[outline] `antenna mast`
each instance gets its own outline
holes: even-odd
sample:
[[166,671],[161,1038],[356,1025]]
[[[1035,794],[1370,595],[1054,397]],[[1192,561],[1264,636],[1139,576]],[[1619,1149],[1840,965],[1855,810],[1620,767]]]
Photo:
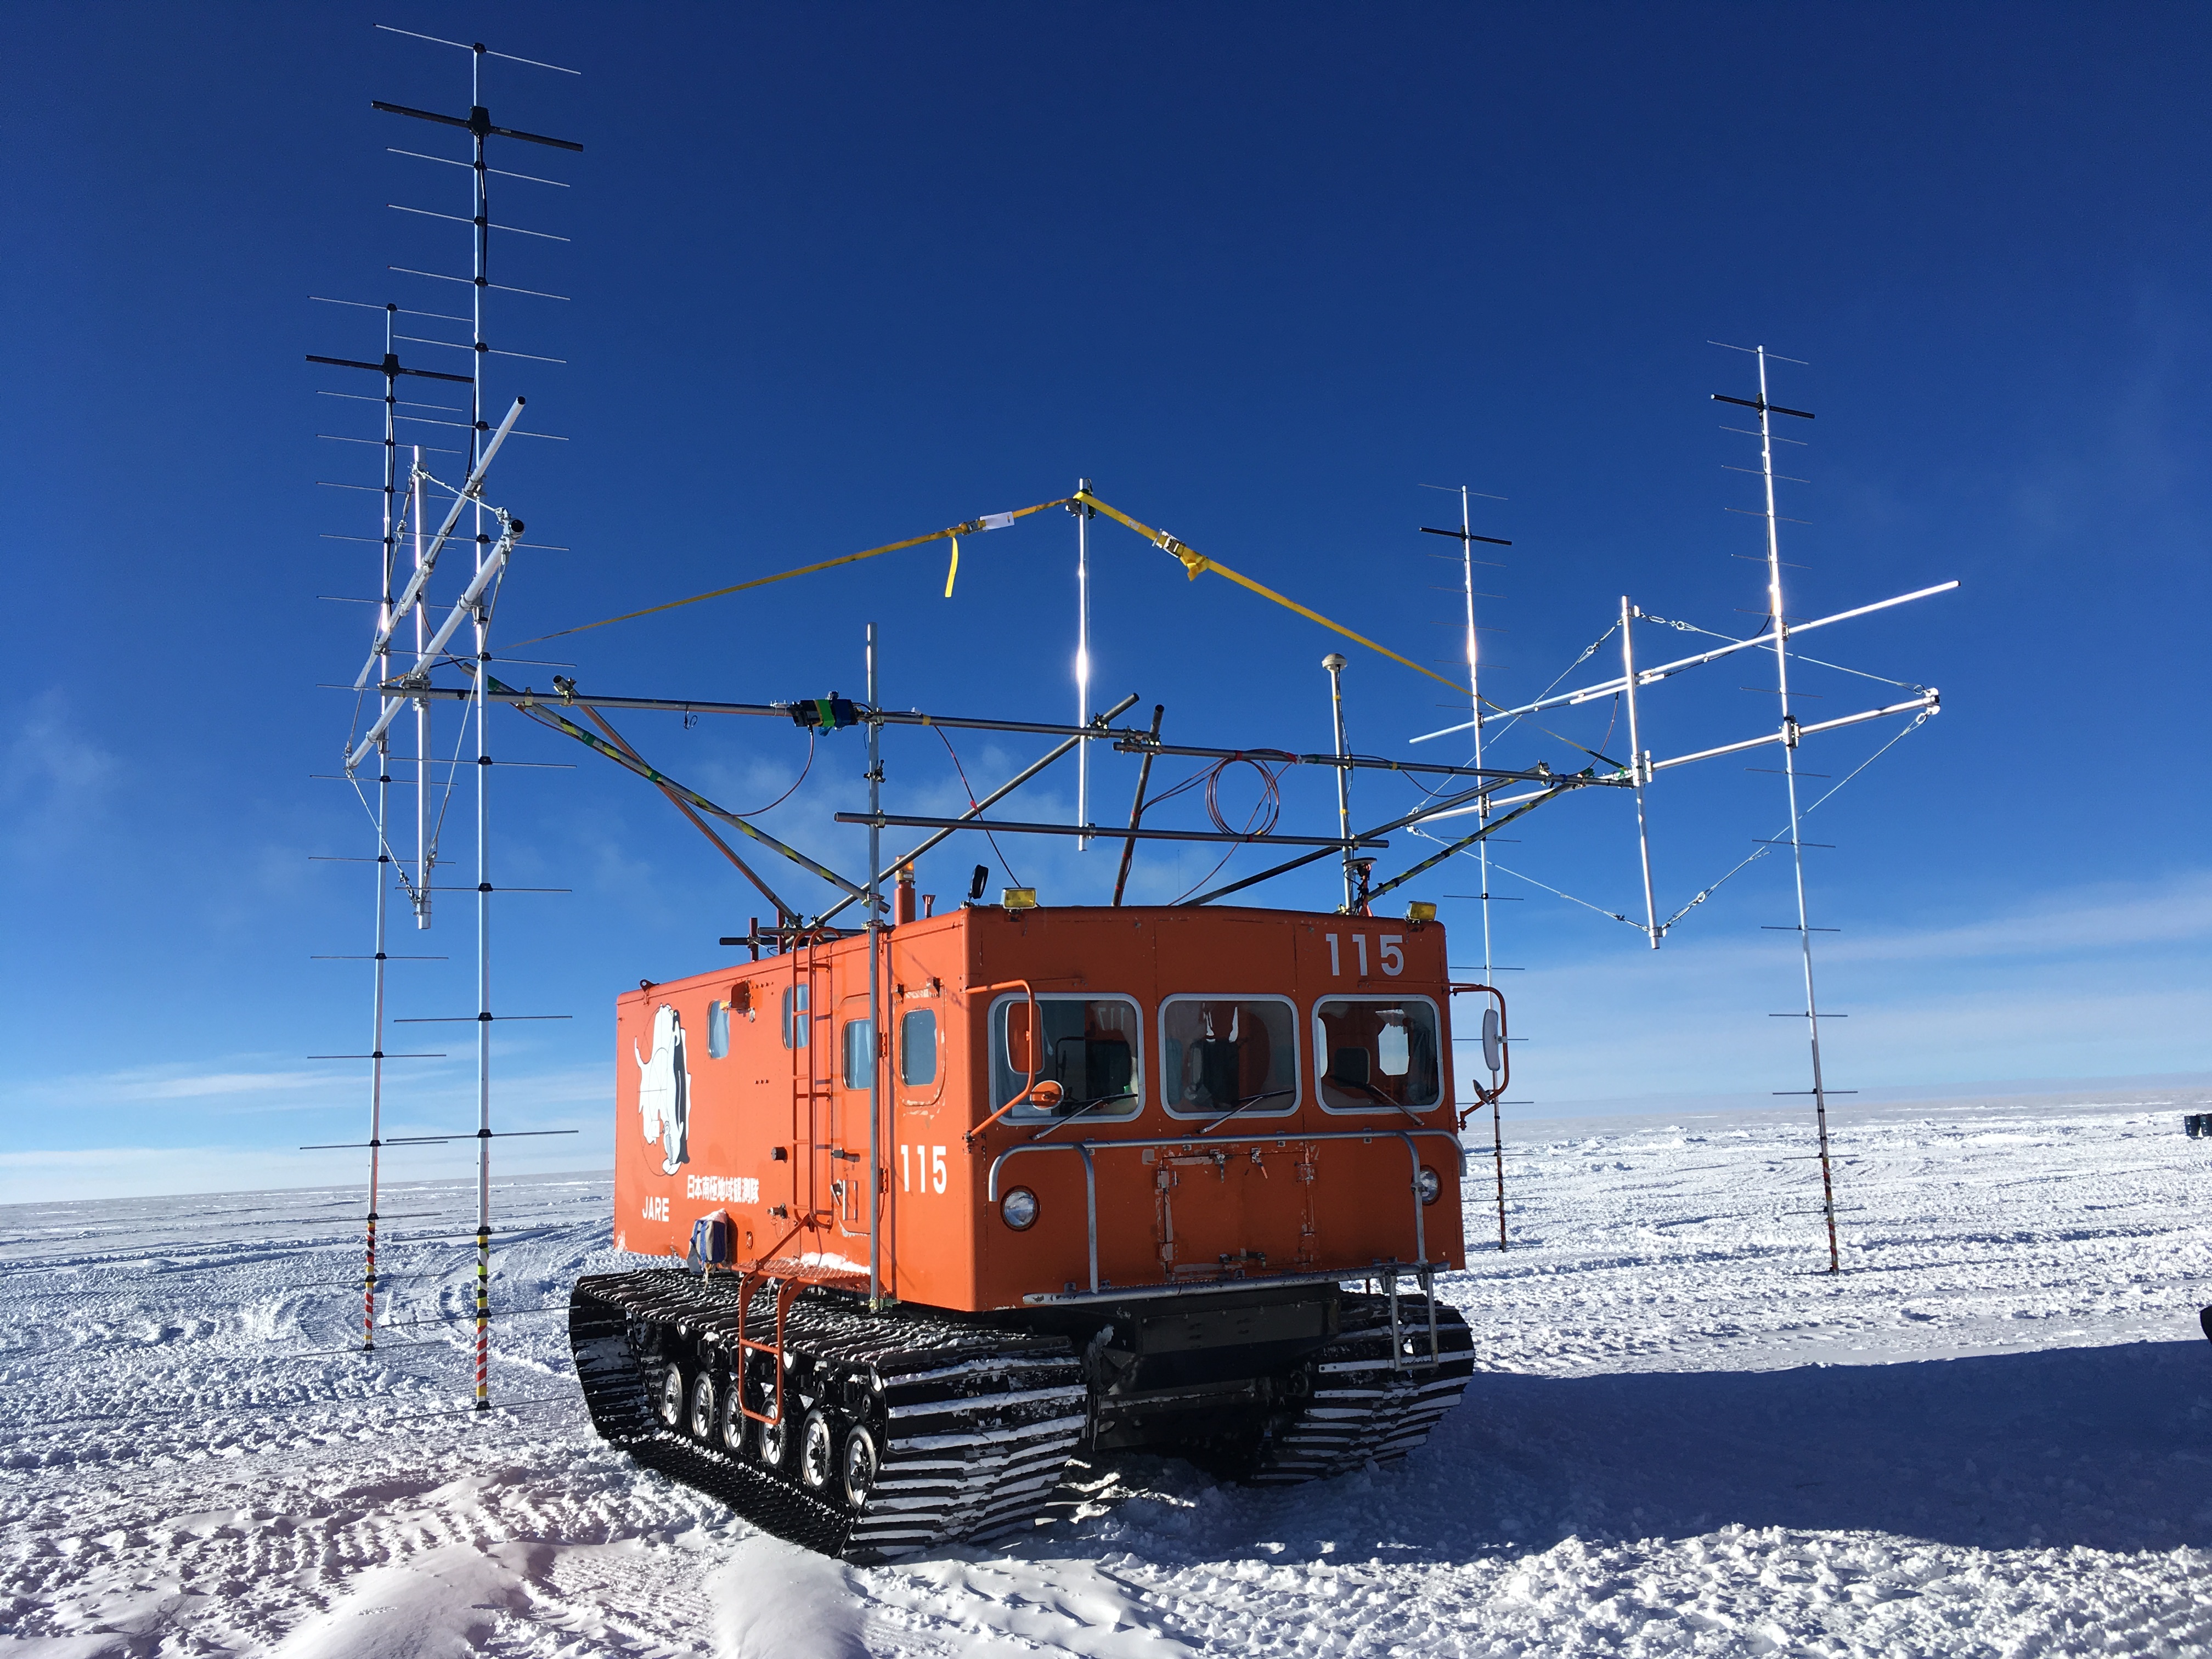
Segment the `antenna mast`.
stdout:
[[[1800,730],[1790,703],[1787,644],[1790,622],[1785,609],[1778,544],[1771,418],[1777,413],[1811,420],[1811,413],[1771,404],[1768,395],[1768,353],[1763,345],[1752,349],[1758,361],[1759,398],[1753,407],[1759,420],[1768,574],[1768,597],[1780,714],[1780,743],[1790,817],[1789,828],[1797,918],[1795,930],[1800,937],[1806,1021],[1813,1088],[1809,1091],[1814,1102],[1820,1167],[1831,1274],[1840,1272],[1832,1165],[1826,1115],[1826,1099],[1805,877],[1796,758]],[[1741,405],[1743,399],[1721,398]]]
[[[477,1164],[474,1407],[488,1410],[491,1023],[489,830],[489,631],[500,580],[523,525],[483,497],[483,476],[523,406],[520,397],[495,433],[484,417],[488,359],[527,354],[493,351],[484,336],[485,294],[496,285],[489,277],[489,232],[520,228],[494,225],[489,216],[489,174],[486,139],[495,135],[575,152],[580,144],[493,125],[483,101],[482,70],[488,56],[574,75],[559,67],[380,24],[380,29],[470,52],[471,102],[465,118],[373,100],[377,110],[468,131],[473,141],[469,161],[394,148],[393,154],[471,170],[471,213],[467,217],[392,203],[401,212],[469,225],[471,242],[469,276],[392,266],[410,275],[469,285],[471,307],[466,317],[407,310],[386,303],[382,362],[311,356],[310,362],[378,372],[384,377],[383,499],[376,629],[370,659],[355,684],[379,699],[380,716],[359,744],[349,738],[345,777],[374,753],[379,770],[373,816],[378,839],[373,988],[368,1185],[363,1324],[364,1349],[373,1349],[378,1283],[376,1246],[382,1126],[386,1021],[388,887],[394,876],[408,889],[418,930],[430,927],[439,832],[457,780],[448,775],[439,802],[428,768],[436,763],[431,750],[430,678],[463,619],[471,623],[472,648],[463,663],[474,681],[462,719],[475,714],[477,951],[475,1024]],[[404,515],[394,518],[399,495],[396,424],[398,416],[397,381],[402,374],[468,386],[465,485],[456,496],[441,529],[425,546],[426,486],[435,483],[419,445],[412,446]],[[412,881],[392,853],[389,836],[390,727],[407,701],[415,703],[416,859]],[[443,624],[433,630],[428,611],[434,562],[459,526],[464,505],[471,508],[472,577]],[[401,366],[397,349],[403,343],[468,350],[471,364],[466,375]],[[468,343],[399,335],[394,325],[401,314],[470,325]],[[410,672],[395,676],[391,663],[397,628],[413,610],[415,660]],[[415,566],[403,593],[394,593],[402,530],[410,538]],[[424,1144],[444,1144],[447,1136],[408,1137]],[[556,185],[559,182],[514,173],[508,176]],[[498,535],[489,533],[488,512],[497,519]],[[521,231],[545,240],[567,240],[542,232]]]
[[[1078,726],[1088,727],[1090,722],[1091,656],[1090,648],[1090,595],[1087,565],[1087,526],[1095,511],[1085,501],[1071,501],[1069,510],[1075,515],[1079,532],[1077,581],[1079,599],[1078,638],[1075,669],[1078,690]],[[1088,738],[1078,738],[1078,823],[1087,827],[1091,822],[1088,806]],[[1092,488],[1091,479],[1079,479],[1078,495],[1088,495]],[[1087,849],[1089,836],[1078,836],[1077,850]]]

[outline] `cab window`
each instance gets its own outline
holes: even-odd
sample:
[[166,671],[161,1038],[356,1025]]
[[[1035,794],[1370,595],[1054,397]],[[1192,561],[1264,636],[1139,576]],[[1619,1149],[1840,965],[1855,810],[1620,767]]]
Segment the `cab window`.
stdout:
[[1162,1089],[1168,1111],[1179,1116],[1262,1116],[1296,1110],[1299,1091],[1293,1004],[1280,998],[1226,998],[1187,995],[1165,998],[1160,1011]]
[[935,1082],[938,1070],[936,1013],[931,1008],[908,1011],[900,1021],[900,1074],[902,1084],[923,1087]]
[[1116,997],[1096,998],[1064,994],[1038,994],[1035,1003],[1040,1031],[1031,1034],[1028,997],[1005,998],[991,1011],[990,1029],[994,1110],[1005,1105],[1028,1087],[1033,1064],[1040,1087],[1009,1115],[1030,1121],[1080,1115],[1088,1120],[1133,1116],[1140,1108],[1142,1085],[1139,1012],[1133,1000]]
[[1315,1034],[1321,1104],[1328,1110],[1351,1112],[1421,1110],[1437,1104],[1440,1093],[1438,1025],[1435,1006],[1425,998],[1346,998],[1324,1000],[1315,1008]]
[[864,1018],[847,1021],[842,1029],[843,1081],[846,1087],[852,1089],[866,1089],[871,1085],[874,1057],[873,1022]]

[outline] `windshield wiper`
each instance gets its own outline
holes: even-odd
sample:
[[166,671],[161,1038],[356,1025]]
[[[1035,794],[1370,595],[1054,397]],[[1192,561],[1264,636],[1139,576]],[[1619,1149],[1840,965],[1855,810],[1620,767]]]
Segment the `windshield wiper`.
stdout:
[[1200,1135],[1207,1133],[1248,1107],[1263,1100],[1296,1093],[1294,1089],[1285,1088],[1257,1094],[1237,1102],[1228,1111],[1207,1124],[1197,1133]]
[[1094,1108],[1109,1102],[1137,1097],[1135,1090],[1126,1090],[1083,1101],[1030,1139],[1032,1143],[1040,1140],[1054,1130]]
[[1368,1084],[1352,1084],[1333,1079],[1323,1079],[1343,1091],[1358,1090],[1376,1103],[1401,1111],[1422,1127],[1427,1127],[1417,1112],[1402,1103],[1391,1099]]

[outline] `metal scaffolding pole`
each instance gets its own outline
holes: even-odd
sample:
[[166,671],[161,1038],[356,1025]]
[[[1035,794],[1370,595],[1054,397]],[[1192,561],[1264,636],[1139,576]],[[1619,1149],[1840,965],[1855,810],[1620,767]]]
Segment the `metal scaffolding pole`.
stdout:
[[[1342,860],[1344,911],[1351,915],[1355,906],[1355,848],[1350,826],[1349,806],[1350,767],[1340,764],[1336,769],[1340,840],[1343,843]],[[1335,756],[1341,761],[1348,754],[1341,692],[1341,674],[1347,660],[1340,653],[1331,652],[1321,662],[1330,678]]]

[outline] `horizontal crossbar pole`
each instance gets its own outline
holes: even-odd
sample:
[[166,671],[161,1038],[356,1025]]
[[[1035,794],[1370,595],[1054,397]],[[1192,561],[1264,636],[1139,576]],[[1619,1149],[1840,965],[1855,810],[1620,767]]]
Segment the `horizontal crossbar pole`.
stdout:
[[[1024,833],[1123,839],[1139,839],[1340,848],[1347,844],[1343,839],[1160,830],[1012,822],[969,818],[840,812],[834,821],[843,823],[954,830],[975,830],[994,833]],[[1387,842],[1364,837],[1351,844],[1362,847],[1388,847]]]
[[[1748,648],[1772,648],[1772,635],[1763,632],[1747,639],[1735,640],[1695,655],[1637,671],[1638,685],[1649,685],[1686,669]],[[1618,694],[1628,689],[1625,677],[1616,677],[1577,690],[1548,696],[1526,705],[1484,714],[1483,723],[1540,712],[1548,708],[1575,704]],[[1829,625],[1956,589],[1960,582],[1952,580],[1826,617],[1789,625],[1787,639]],[[1471,728],[1473,722],[1465,722],[1408,740],[1419,742]]]
[[[1794,732],[1799,738],[1900,714],[1940,709],[1940,698],[1933,691],[1918,698],[1822,722],[1796,725]],[[1788,733],[1778,732],[1687,755],[1650,763],[1651,772],[1787,740]]]

